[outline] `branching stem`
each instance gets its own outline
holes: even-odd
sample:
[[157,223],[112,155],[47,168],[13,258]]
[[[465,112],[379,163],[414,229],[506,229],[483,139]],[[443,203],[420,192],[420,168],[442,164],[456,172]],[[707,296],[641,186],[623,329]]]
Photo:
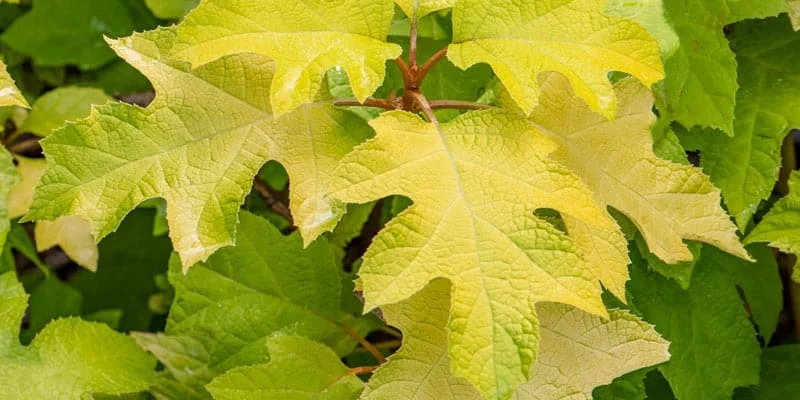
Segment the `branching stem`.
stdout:
[[271,209],[286,219],[291,226],[295,226],[291,213],[287,205],[277,199],[270,188],[263,182],[259,178],[254,178],[254,188],[265,201]]

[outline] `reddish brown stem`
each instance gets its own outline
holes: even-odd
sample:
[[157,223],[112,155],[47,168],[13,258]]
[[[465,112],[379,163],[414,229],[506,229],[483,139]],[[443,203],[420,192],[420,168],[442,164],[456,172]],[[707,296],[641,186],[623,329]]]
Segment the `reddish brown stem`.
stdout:
[[452,100],[432,100],[428,102],[432,109],[454,109],[475,110],[479,110],[491,108],[491,106],[485,104],[466,101]]
[[410,34],[409,55],[409,59],[410,69],[414,74],[418,68],[417,59],[417,52],[418,30],[417,9],[417,5],[415,4],[414,10],[411,23]]
[[355,331],[350,328],[343,325],[339,325],[344,331],[347,334],[356,340],[368,351],[378,360],[379,364],[382,364],[386,362],[385,356],[371,343]]
[[438,125],[438,121],[432,108],[430,104],[424,96],[420,92],[416,92],[411,92],[416,101],[419,108],[425,115],[430,122]]
[[438,51],[427,60],[422,66],[419,70],[417,77],[417,81],[421,83],[425,78],[429,71],[445,57],[448,51],[448,47],[444,47]]
[[285,204],[278,200],[267,185],[257,178],[254,178],[254,188],[265,201],[271,209],[286,219],[291,226],[294,226],[293,218],[289,209]]
[[395,62],[401,72],[404,83],[404,88],[409,88],[412,84],[414,78],[410,70],[408,64],[401,58],[399,57],[395,59]]
[[335,105],[340,106],[372,107],[381,108],[388,110],[393,110],[398,108],[398,105],[391,99],[385,99],[367,98],[363,103],[355,99],[346,98],[346,99],[335,99]]

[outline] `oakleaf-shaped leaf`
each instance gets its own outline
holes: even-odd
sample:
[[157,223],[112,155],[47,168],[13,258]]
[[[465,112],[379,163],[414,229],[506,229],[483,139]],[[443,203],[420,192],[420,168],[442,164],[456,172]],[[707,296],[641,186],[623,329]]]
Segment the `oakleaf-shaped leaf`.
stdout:
[[189,73],[182,64],[165,62],[161,58],[175,40],[172,30],[161,29],[110,43],[120,55],[150,78],[158,95],[146,109],[117,102],[96,107],[89,118],[69,124],[42,142],[50,164],[37,191],[27,219],[52,219],[64,215],[80,215],[91,223],[93,236],[99,240],[114,230],[133,207],[150,198],[163,197],[167,202],[167,213],[171,237],[185,269],[197,262],[206,259],[218,249],[234,243],[238,210],[259,168],[269,159],[277,160],[287,169],[293,185],[290,200],[294,218],[307,244],[324,231],[331,230],[344,211],[344,205],[323,199],[327,191],[327,179],[338,159],[372,133],[362,119],[349,112],[335,109],[331,101],[319,100],[277,120],[271,113],[266,91],[272,79],[273,64],[260,55],[239,55],[222,59]]
[[76,318],[60,319],[50,323],[36,336],[30,346],[22,347],[17,340],[21,320],[25,311],[27,298],[21,284],[16,281],[15,271],[0,275],[0,382],[0,398],[11,400],[33,400],[46,399],[65,400],[89,398],[94,394],[119,394],[142,391],[148,387],[155,367],[155,359],[141,350],[134,341],[102,324],[83,321]]
[[0,107],[15,106],[28,107],[28,103],[16,87],[13,80],[6,71],[6,66],[1,59],[0,62]]
[[645,29],[633,22],[603,13],[606,0],[565,0],[553,2],[506,0],[459,0],[453,10],[453,43],[448,50],[448,58],[461,68],[484,62],[489,64],[525,113],[529,113],[538,103],[540,95],[537,79],[541,72],[556,71],[566,75],[577,93],[591,108],[609,118],[615,115],[616,99],[606,73],[612,71],[622,71],[637,77],[648,87],[663,78],[663,71],[657,43]]
[[363,389],[364,383],[342,362],[337,354],[329,348],[321,344],[302,337],[279,334],[269,339],[266,344],[270,355],[270,363],[251,366],[238,367],[214,379],[207,388],[216,400],[252,400],[271,399],[294,400],[356,400]]
[[401,53],[400,46],[385,42],[393,16],[394,4],[388,0],[307,0],[300,2],[277,0],[252,1],[246,0],[207,0],[190,13],[178,27],[179,44],[173,52],[176,58],[188,61],[194,66],[199,66],[228,55],[240,53],[253,53],[266,55],[276,63],[275,79],[269,84],[273,110],[277,116],[291,111],[303,104],[312,102],[320,89],[323,76],[331,68],[341,66],[348,74],[354,95],[362,101],[376,90],[384,80],[386,60],[398,57]]
[[737,95],[734,137],[727,138],[715,132],[700,134],[689,132],[682,140],[689,149],[700,150],[701,166],[721,190],[727,206],[742,231],[746,229],[760,202],[769,196],[778,177],[783,139],[792,128],[800,127],[800,71],[795,67],[800,53],[800,32],[794,32],[785,17],[746,21],[733,25],[732,43],[739,65],[739,83],[741,87]]
[[362,203],[399,193],[416,203],[386,225],[367,250],[360,273],[367,310],[406,299],[423,288],[431,280],[442,277],[452,280],[453,302],[449,330],[450,353],[456,374],[472,381],[487,397],[505,397],[526,380],[536,353],[538,337],[534,305],[538,301],[566,302],[603,316],[607,314],[598,297],[598,279],[583,259],[581,252],[564,233],[533,215],[534,209],[550,208],[600,228],[612,228],[615,222],[600,208],[584,185],[565,168],[545,158],[556,147],[521,116],[501,110],[485,110],[465,114],[445,124],[427,123],[415,115],[400,111],[385,113],[370,122],[378,135],[346,156],[334,172],[339,178],[331,195],[347,202]]
[[413,18],[415,15],[415,6],[416,8],[416,17],[420,18],[435,11],[451,8],[456,4],[458,0],[394,0],[406,15]]
[[[551,303],[541,303],[537,307],[541,324],[541,339],[538,358],[531,372],[531,380],[518,389],[512,398],[531,400],[591,399],[592,390],[627,372],[666,361],[669,357],[668,343],[659,336],[651,326],[625,311],[611,310],[608,321],[569,306]],[[384,307],[383,311],[389,323],[401,329],[404,334],[404,345],[370,379],[362,399],[367,400],[391,400],[398,393],[417,393],[412,399],[475,400],[483,398],[466,380],[453,376],[450,371],[450,361],[447,351],[447,337],[446,326],[448,318],[449,286],[445,280],[437,280],[404,302]]]
[[285,237],[267,221],[248,213],[242,213],[239,239],[236,247],[221,249],[206,262],[196,265],[184,276],[176,256],[170,264],[169,279],[175,289],[175,298],[170,312],[165,335],[137,334],[136,338],[142,346],[153,352],[181,385],[193,390],[204,392],[203,386],[212,378],[234,367],[265,363],[270,356],[266,345],[268,338],[277,332],[303,336],[330,346],[341,355],[352,350],[355,342],[351,336],[354,331],[364,335],[368,326],[365,321],[341,310],[344,296],[355,296],[342,290],[339,268],[325,239],[321,238],[304,250],[298,233]]
[[745,239],[747,243],[765,242],[786,253],[800,255],[800,173],[793,172],[789,181],[790,193],[776,202],[767,214]]
[[[683,241],[688,239],[710,243],[737,256],[748,259],[747,253],[736,235],[736,228],[720,205],[721,193],[700,169],[660,159],[653,153],[653,141],[649,129],[656,119],[652,112],[653,96],[644,86],[632,79],[625,79],[613,87],[620,104],[614,121],[608,121],[603,116],[591,112],[582,99],[575,95],[569,96],[570,86],[568,80],[557,74],[551,74],[544,80],[541,104],[529,117],[560,146],[552,156],[583,179],[594,192],[603,207],[611,206],[629,217],[638,227],[652,252],[668,263],[691,260],[693,256]],[[626,277],[627,253],[624,239],[615,249],[621,251],[606,268],[598,268],[598,273],[603,279],[602,270]],[[606,262],[606,258],[600,257],[596,262]],[[623,298],[625,280],[621,281]],[[610,277],[602,281],[615,282]]]

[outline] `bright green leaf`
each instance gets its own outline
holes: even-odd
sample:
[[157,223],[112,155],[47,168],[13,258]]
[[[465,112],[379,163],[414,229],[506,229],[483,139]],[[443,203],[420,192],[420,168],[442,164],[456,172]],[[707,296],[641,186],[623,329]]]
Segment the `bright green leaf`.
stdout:
[[145,0],[146,5],[153,13],[156,17],[164,19],[177,19],[182,17],[190,10],[197,6],[200,0]]
[[363,101],[381,85],[385,74],[385,60],[399,57],[401,50],[399,46],[385,42],[394,11],[393,2],[385,0],[342,0],[334,2],[323,0],[307,0],[300,3],[277,0],[270,0],[255,2],[243,0],[206,0],[178,26],[179,44],[172,52],[176,58],[189,61],[195,68],[228,55],[243,53],[264,54],[276,62],[275,79],[269,82],[271,103],[276,115],[282,115],[313,101],[319,91],[324,74],[333,67],[340,66],[347,72],[356,98]]
[[55,277],[48,277],[37,286],[33,291],[29,299],[29,320],[27,328],[23,330],[20,335],[20,343],[28,345],[36,334],[40,331],[52,320],[61,317],[76,316],[80,315],[82,298],[81,293],[69,286],[61,282]]
[[105,94],[102,90],[90,88],[68,87],[61,87],[46,93],[34,102],[29,115],[20,129],[41,136],[48,136],[55,130],[63,126],[67,121],[81,119],[89,116],[92,104],[103,104],[114,99]]
[[538,208],[552,208],[595,227],[611,229],[615,222],[598,206],[585,186],[565,168],[545,158],[556,146],[521,116],[500,110],[468,112],[445,124],[426,123],[416,115],[399,111],[385,113],[370,122],[378,136],[356,148],[341,161],[335,173],[339,177],[332,195],[347,202],[363,203],[398,193],[413,200],[415,204],[388,223],[372,242],[360,270],[367,310],[404,300],[440,276],[452,280],[453,306],[449,327],[450,352],[456,375],[466,377],[489,396],[506,396],[526,380],[535,357],[538,339],[534,304],[539,301],[556,301],[572,304],[603,316],[606,312],[600,300],[597,278],[573,243],[560,231],[532,214]]
[[214,379],[207,387],[216,400],[250,400],[271,399],[294,400],[356,400],[363,389],[363,382],[344,365],[335,352],[323,345],[302,337],[285,335],[278,335],[267,340],[270,357],[269,363],[260,365],[238,367]]
[[800,172],[793,172],[789,181],[790,193],[775,203],[770,211],[744,240],[748,243],[764,242],[786,253],[800,255]]
[[537,80],[540,72],[557,71],[567,76],[576,93],[589,104],[591,109],[611,118],[615,115],[616,97],[607,76],[608,71],[622,71],[637,77],[648,87],[664,77],[657,42],[640,26],[622,18],[604,14],[605,0],[565,0],[554,2],[503,0],[459,0],[453,10],[453,43],[448,50],[448,58],[456,65],[464,69],[475,64],[484,62],[490,64],[511,95],[526,114],[538,104],[540,93]]
[[206,259],[218,249],[234,243],[239,205],[250,190],[252,179],[263,163],[270,159],[278,160],[287,170],[293,184],[290,199],[295,221],[307,243],[336,224],[345,209],[343,204],[322,198],[328,191],[327,179],[338,159],[372,133],[362,119],[348,112],[335,109],[331,102],[323,100],[307,105],[280,119],[275,119],[271,113],[265,89],[272,80],[273,64],[260,55],[240,55],[222,59],[191,72],[186,71],[181,64],[159,61],[174,41],[173,31],[163,29],[111,42],[121,56],[148,76],[156,89],[157,98],[145,109],[114,102],[95,108],[90,117],[66,126],[42,142],[51,165],[39,186],[28,219],[52,219],[62,215],[79,215],[91,223],[93,236],[99,240],[114,230],[130,209],[149,198],[162,197],[167,200],[167,213],[171,237],[185,269],[197,262]]
[[644,380],[647,374],[653,368],[648,368],[632,372],[617,378],[610,384],[596,388],[592,393],[592,400],[645,400],[647,397]]
[[794,344],[792,345],[785,345],[768,348],[764,350],[761,360],[761,379],[760,383],[756,388],[752,390],[754,400],[784,400],[794,398],[800,390],[800,384],[796,378],[800,372],[800,345]]
[[642,313],[644,319],[655,325],[655,329],[670,341],[671,361],[660,368],[678,399],[730,400],[735,387],[757,384],[758,380],[760,347],[753,328],[736,287],[736,283],[719,265],[729,261],[732,257],[711,247],[705,247],[695,268],[691,286],[685,291],[677,284],[650,270],[642,261],[635,249],[632,255],[631,279],[627,286],[631,304]]
[[113,331],[103,324],[87,322],[76,318],[60,319],[50,323],[37,335],[30,346],[24,347],[18,344],[16,338],[22,316],[25,310],[26,296],[21,285],[17,282],[14,271],[0,275],[0,359],[0,398],[11,400],[37,400],[44,399],[65,400],[89,398],[93,393],[120,394],[145,390],[153,374],[155,359],[142,351],[132,339]]
[[82,0],[77,2],[58,0],[37,0],[30,12],[15,21],[2,36],[2,40],[16,51],[32,56],[37,64],[43,66],[56,66],[73,64],[83,69],[95,69],[115,59],[114,52],[104,43],[103,36],[115,38],[128,35],[133,31],[152,28],[156,22],[146,9],[142,0]]

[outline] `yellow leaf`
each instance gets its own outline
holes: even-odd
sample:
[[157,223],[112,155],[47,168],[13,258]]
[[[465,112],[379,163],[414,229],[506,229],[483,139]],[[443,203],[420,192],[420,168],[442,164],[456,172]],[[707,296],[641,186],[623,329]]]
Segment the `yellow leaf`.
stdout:
[[6,66],[0,59],[0,107],[12,106],[29,107],[27,102],[16,87],[14,85],[14,81],[9,75],[6,70]]
[[608,71],[623,71],[636,77],[648,86],[664,78],[658,43],[640,25],[622,18],[604,14],[606,0],[521,1],[517,0],[459,0],[453,10],[453,43],[448,52],[448,58],[461,68],[465,69],[477,63],[488,63],[509,91],[510,95],[526,114],[538,104],[540,91],[537,81],[541,72],[557,71],[568,77],[577,94],[589,104],[591,108],[609,118],[615,116],[616,98],[607,76]]
[[386,60],[398,57],[402,51],[400,46],[385,42],[393,16],[394,4],[387,0],[306,0],[301,2],[281,0],[248,1],[244,0],[206,0],[190,13],[177,29],[180,44],[173,55],[198,67],[227,55],[242,53],[263,54],[274,60],[277,66],[270,90],[272,107],[276,116],[290,112],[300,105],[313,101],[320,87],[323,76],[331,68],[340,66],[347,72],[354,95],[362,101],[376,90],[384,81]]
[[414,7],[417,7],[416,17],[420,18],[432,12],[444,9],[451,8],[456,4],[457,0],[394,0],[407,16],[412,17],[414,16]]
[[448,331],[455,373],[473,382],[484,393],[507,392],[526,381],[537,347],[535,303],[539,301],[564,302],[605,317],[596,275],[587,265],[580,251],[564,233],[533,215],[535,209],[550,208],[602,229],[614,228],[614,221],[597,204],[585,186],[571,172],[545,157],[556,147],[524,118],[503,110],[487,110],[467,113],[443,125],[427,123],[415,115],[399,111],[385,113],[370,122],[377,135],[344,158],[335,172],[333,196],[346,202],[363,203],[397,193],[409,197],[415,203],[393,220],[378,234],[366,254],[360,272],[367,309],[402,301],[422,289],[429,281],[441,277],[451,279],[453,301]]
[[793,26],[795,30],[800,30],[800,0],[787,0],[787,5],[789,9],[789,15]]
[[[667,263],[692,260],[692,255],[683,240],[691,240],[709,243],[741,258],[750,259],[738,238],[735,226],[720,205],[720,192],[700,169],[660,159],[652,152],[653,143],[649,128],[655,120],[652,110],[653,96],[647,89],[633,79],[626,79],[615,85],[615,92],[621,103],[615,121],[608,121],[603,116],[593,113],[578,96],[571,95],[569,81],[558,74],[551,74],[543,79],[541,104],[529,117],[560,146],[552,157],[578,175],[591,188],[602,205],[614,207],[632,220],[643,234],[651,251]],[[609,268],[622,273],[617,265]]]

